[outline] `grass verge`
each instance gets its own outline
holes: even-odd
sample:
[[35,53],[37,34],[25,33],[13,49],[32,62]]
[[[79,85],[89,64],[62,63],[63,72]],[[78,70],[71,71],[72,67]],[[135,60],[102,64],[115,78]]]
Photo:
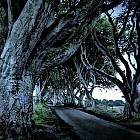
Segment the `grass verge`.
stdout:
[[56,116],[52,113],[51,109],[50,109],[45,105],[41,103],[40,103],[34,106],[34,119],[36,124],[51,124],[56,122],[57,120]]
[[102,115],[110,118],[118,120],[122,120],[123,118],[123,114],[122,113],[118,113],[118,112],[114,110],[110,110],[103,108],[105,107],[99,106],[96,108],[87,108],[86,110],[90,111],[98,115]]
[[55,140],[59,139],[66,140],[81,140],[77,134],[75,132],[73,128],[73,127],[66,123],[59,117],[55,111],[55,109],[53,108],[50,109],[50,108],[43,104],[40,103],[34,106],[34,118],[36,125],[35,140]]
[[96,116],[105,120],[113,122],[123,126],[131,129],[135,131],[140,132],[140,114],[136,114],[131,120],[125,120],[123,117],[123,113],[119,113],[113,110],[109,110],[105,108],[102,106],[98,106],[97,108],[93,108],[91,107],[84,109],[79,109],[81,110],[88,113]]
[[136,123],[134,124],[140,125],[140,114],[136,114],[130,121],[131,122]]

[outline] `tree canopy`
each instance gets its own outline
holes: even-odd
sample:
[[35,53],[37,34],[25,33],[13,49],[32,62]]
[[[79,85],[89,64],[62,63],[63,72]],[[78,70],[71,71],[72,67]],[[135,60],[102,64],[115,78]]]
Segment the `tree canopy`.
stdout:
[[[4,0],[0,0],[0,82],[1,88],[0,101],[0,118],[4,124],[5,134],[9,138],[14,138],[15,133],[17,139],[23,139],[23,136],[30,140],[30,135],[26,135],[29,129],[32,131],[33,118],[32,103],[32,94],[36,83],[40,82],[42,94],[43,95],[49,87],[57,94],[65,97],[67,101],[71,101],[75,98],[82,100],[83,96],[87,96],[90,104],[92,101],[92,92],[97,85],[104,87],[112,87],[116,84],[123,93],[126,100],[127,113],[129,117],[139,112],[140,86],[140,18],[140,4],[139,0],[134,1],[130,0],[126,1],[122,0],[62,0],[8,0],[5,2]],[[114,8],[118,5],[122,7],[120,14],[115,17],[113,16]],[[125,70],[121,69],[120,64],[124,64]],[[117,78],[116,74],[120,74],[121,79]],[[80,92],[80,97],[76,96],[78,92]],[[131,61],[135,59],[135,64]],[[105,16],[101,16],[104,12]],[[75,88],[77,92],[75,93]]]

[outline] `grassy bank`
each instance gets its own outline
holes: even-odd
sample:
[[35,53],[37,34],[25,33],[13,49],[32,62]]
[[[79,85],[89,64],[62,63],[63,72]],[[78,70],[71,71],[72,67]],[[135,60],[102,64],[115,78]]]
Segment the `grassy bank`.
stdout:
[[36,127],[35,140],[46,140],[44,139],[51,140],[55,140],[59,139],[66,140],[75,140],[75,137],[78,140],[80,140],[79,136],[76,134],[73,128],[73,127],[66,123],[56,114],[55,109],[51,108],[51,109],[45,105],[40,103],[34,106],[34,118],[36,125]]
[[116,111],[116,108],[106,108],[106,107],[102,105],[99,105],[95,108],[89,107],[81,110],[83,110],[83,111],[96,116],[103,119],[113,122],[118,124],[129,128],[135,131],[140,132],[140,114],[136,114],[133,118],[128,120],[124,119],[123,114],[123,112],[120,112]]
[[131,120],[128,120],[131,122],[140,126],[140,114],[136,114]]
[[49,108],[45,105],[41,103],[38,104],[34,106],[34,119],[36,124],[56,124],[58,119],[57,119],[56,115],[52,113],[51,109]]
[[106,107],[102,105],[99,105],[95,108],[87,108],[87,110],[91,110],[93,113],[100,114],[105,116],[110,117],[114,119],[119,119],[117,120],[123,119],[123,112],[116,111],[116,109],[108,108],[110,107],[106,108]]

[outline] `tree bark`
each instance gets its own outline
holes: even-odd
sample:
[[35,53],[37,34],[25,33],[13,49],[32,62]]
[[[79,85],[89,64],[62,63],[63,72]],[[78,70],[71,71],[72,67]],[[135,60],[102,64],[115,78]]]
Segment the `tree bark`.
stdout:
[[0,114],[3,119],[4,130],[4,134],[6,138],[19,139],[19,140],[24,139],[30,139],[33,132],[34,119],[33,118],[33,94],[32,96],[33,90],[33,84],[32,77],[30,73],[26,71],[25,70],[20,79],[18,76],[19,75],[13,76],[11,75],[6,78],[1,78],[1,85],[2,85],[0,90],[3,91],[1,95],[2,100],[1,104],[2,108],[1,114]]

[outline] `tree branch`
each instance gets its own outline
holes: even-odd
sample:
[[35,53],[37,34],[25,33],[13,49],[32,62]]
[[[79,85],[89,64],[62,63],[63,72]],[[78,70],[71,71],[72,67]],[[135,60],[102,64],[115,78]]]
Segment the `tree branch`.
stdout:
[[119,73],[123,80],[124,81],[126,81],[125,75],[118,65],[117,64],[113,57],[110,55],[108,51],[105,47],[105,46],[102,45],[98,39],[96,33],[96,32],[95,30],[93,35],[92,33],[92,36],[93,42],[98,49],[99,47],[99,50],[103,53],[101,54],[105,54],[110,60],[112,64],[112,65],[117,72]]
[[126,17],[125,17],[122,29],[121,30],[117,36],[117,38],[118,40],[123,33],[126,27],[128,20],[130,12],[132,8],[132,6],[130,2],[129,6]]
[[123,0],[113,0],[113,2],[111,2],[111,3],[107,5],[108,4],[103,4],[102,7],[102,12],[105,12],[110,10],[119,5],[120,5]]
[[[116,30],[115,32],[116,26],[114,29],[114,24],[112,19],[110,15],[108,13],[107,15],[109,18],[109,20],[113,28],[113,33],[112,31],[113,35],[114,43],[116,51],[116,53],[120,60],[124,65],[126,70],[126,74],[127,80],[126,80],[125,76],[121,75],[121,76],[124,81],[124,82],[128,84],[129,89],[131,89],[132,76],[131,75],[131,70],[128,63],[124,58],[121,52],[120,51],[119,44],[118,43],[118,39],[119,39],[117,35],[116,34]],[[119,35],[122,35],[122,30],[123,32],[126,25],[124,25],[121,31],[121,34]],[[128,20],[124,21],[127,22],[127,21]]]
[[88,60],[84,57],[82,55],[82,61],[86,68],[90,69],[105,77],[114,83],[123,91],[123,83],[121,81],[114,77],[106,73],[102,70],[100,70],[96,68],[89,64]]

